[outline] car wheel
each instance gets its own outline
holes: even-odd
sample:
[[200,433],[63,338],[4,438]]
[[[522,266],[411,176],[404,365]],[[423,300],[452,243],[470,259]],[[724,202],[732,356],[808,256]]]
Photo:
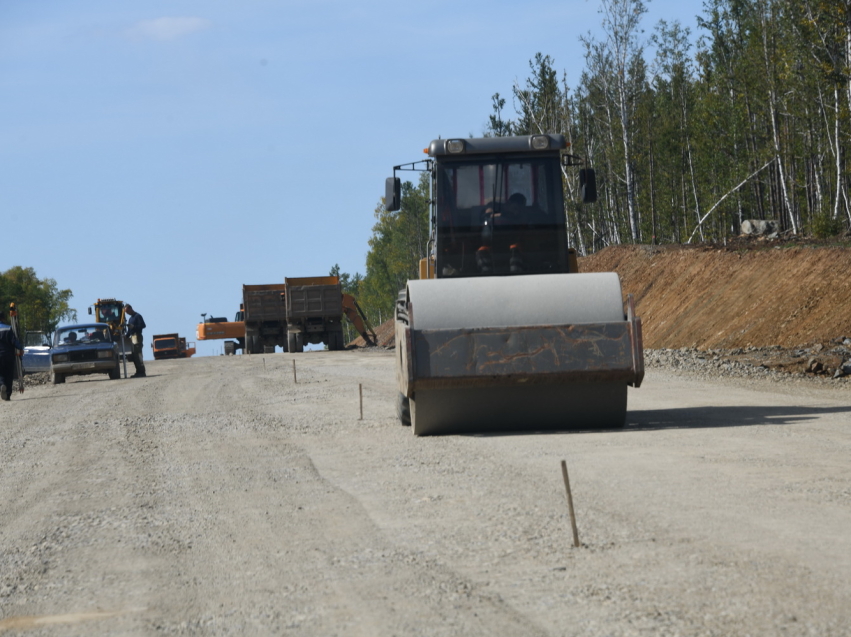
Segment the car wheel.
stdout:
[[65,375],[53,372],[52,371],[51,378],[53,385],[61,384],[65,383]]
[[108,372],[109,379],[115,380],[116,379],[120,379],[121,375],[120,366],[117,362],[114,368]]

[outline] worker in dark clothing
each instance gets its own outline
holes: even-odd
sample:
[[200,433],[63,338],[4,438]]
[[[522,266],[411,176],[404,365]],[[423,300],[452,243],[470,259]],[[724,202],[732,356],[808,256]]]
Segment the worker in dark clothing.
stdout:
[[126,332],[132,343],[133,358],[132,358],[135,368],[135,372],[132,377],[137,378],[146,376],[145,368],[143,360],[143,337],[142,332],[146,325],[141,314],[135,312],[130,304],[126,304],[124,309],[127,316]]
[[16,369],[16,356],[21,356],[23,352],[24,347],[15,335],[7,321],[6,316],[4,312],[0,312],[0,399],[6,401],[10,400],[13,389],[13,381],[15,377]]

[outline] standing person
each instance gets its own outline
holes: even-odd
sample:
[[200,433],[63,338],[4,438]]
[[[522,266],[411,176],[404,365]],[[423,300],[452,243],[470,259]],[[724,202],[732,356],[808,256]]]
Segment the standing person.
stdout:
[[143,337],[142,332],[146,325],[142,315],[134,311],[130,304],[125,304],[125,314],[129,316],[127,323],[127,335],[131,340],[133,347],[133,361],[136,372],[131,376],[135,378],[146,376],[145,368],[143,360]]
[[15,335],[7,321],[5,312],[0,311],[0,399],[6,401],[10,400],[13,389],[13,382],[16,371],[16,362],[15,357],[22,355],[24,347]]

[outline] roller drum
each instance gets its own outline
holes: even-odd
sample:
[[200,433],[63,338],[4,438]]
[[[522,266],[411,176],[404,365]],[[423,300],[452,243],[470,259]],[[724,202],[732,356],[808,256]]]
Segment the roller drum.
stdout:
[[525,276],[414,280],[408,282],[408,298],[416,318],[416,329],[467,328],[533,326],[614,322],[624,322],[623,301],[619,276],[615,273],[584,273],[580,274],[529,275]]
[[614,360],[623,368],[627,345],[633,339],[624,315],[620,279],[615,272],[409,281],[407,293],[411,340],[410,378],[412,391],[410,407],[413,432],[417,435],[491,431],[621,427],[625,423],[628,380],[607,366]]

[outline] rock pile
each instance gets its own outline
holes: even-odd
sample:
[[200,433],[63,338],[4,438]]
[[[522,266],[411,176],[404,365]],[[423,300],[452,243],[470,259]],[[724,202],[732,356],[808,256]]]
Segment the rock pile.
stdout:
[[692,348],[645,350],[645,364],[647,368],[661,368],[687,372],[708,378],[731,377],[750,377],[775,379],[806,378],[820,379],[826,382],[843,382],[851,379],[851,339],[843,337],[836,340],[829,346],[818,344],[792,349],[788,349],[777,346],[703,350]]
[[24,377],[24,387],[36,386],[49,384],[50,380],[49,373],[45,372],[39,372],[41,373],[27,374]]

